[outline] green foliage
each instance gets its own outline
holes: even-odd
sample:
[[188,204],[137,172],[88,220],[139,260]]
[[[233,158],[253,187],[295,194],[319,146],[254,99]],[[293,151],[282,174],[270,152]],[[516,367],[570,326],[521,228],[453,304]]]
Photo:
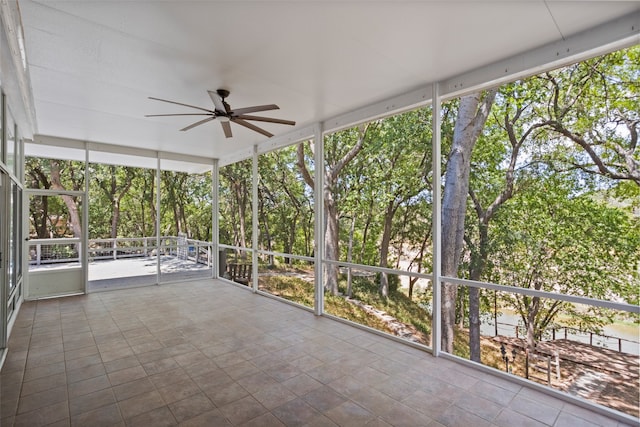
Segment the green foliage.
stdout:
[[[415,300],[411,300],[405,293],[390,286],[389,295],[386,299],[379,294],[379,274],[376,279],[375,281],[365,277],[354,277],[352,287],[352,297],[357,300],[363,303],[384,311],[394,318],[403,323],[415,326],[419,331],[428,336],[431,330],[431,313],[420,304],[419,299]],[[389,275],[390,283],[394,283],[396,288],[399,281],[398,275]],[[341,291],[345,291],[346,285],[343,280],[340,284]],[[431,345],[427,341],[425,345]]]

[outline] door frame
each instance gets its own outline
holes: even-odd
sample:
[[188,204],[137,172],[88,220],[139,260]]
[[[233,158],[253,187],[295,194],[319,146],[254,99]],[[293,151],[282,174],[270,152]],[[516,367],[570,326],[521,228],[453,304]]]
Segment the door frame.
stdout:
[[[42,189],[24,189],[23,198],[23,233],[25,240],[23,258],[23,264],[24,300],[32,300],[81,294],[87,294],[88,250],[87,246],[88,240],[87,220],[88,202],[87,191],[60,190]],[[51,270],[46,273],[48,275],[58,275],[68,279],[77,279],[79,285],[76,290],[57,294],[34,296],[31,293],[31,280],[33,272],[29,271],[29,262],[30,258],[29,249],[30,243],[29,232],[30,218],[29,209],[30,201],[32,196],[64,196],[64,195],[81,197],[82,201],[82,213],[80,217],[81,226],[80,247],[78,254],[80,258],[80,267],[61,271]],[[78,270],[78,275],[69,274]],[[41,275],[45,273],[35,273]]]

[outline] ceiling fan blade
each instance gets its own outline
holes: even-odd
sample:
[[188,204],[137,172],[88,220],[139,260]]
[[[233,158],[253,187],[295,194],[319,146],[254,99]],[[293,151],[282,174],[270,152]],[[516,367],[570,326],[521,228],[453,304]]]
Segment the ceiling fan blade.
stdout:
[[212,116],[205,119],[192,124],[182,129],[179,130],[182,131],[186,131],[191,129],[195,127],[203,124],[213,120],[217,117],[216,116]]
[[268,137],[272,137],[274,135],[267,131],[252,124],[241,119],[236,118],[232,118],[231,121],[245,127],[262,134]]
[[266,122],[282,124],[291,125],[295,125],[295,121],[285,120],[273,118],[258,116],[247,115],[243,114],[243,115],[234,116],[240,119]]
[[145,117],[155,117],[174,116],[210,116],[213,114],[209,113],[179,113],[177,114],[151,114],[143,116]]
[[224,132],[226,138],[230,138],[232,137],[232,133],[230,123],[229,121],[222,121],[224,122],[220,122]]
[[214,111],[200,107],[182,103],[163,99],[153,97],[149,97],[149,99],[168,103],[178,105],[185,106],[190,108],[194,108],[200,110],[212,113],[216,113]]
[[226,112],[226,111],[222,98],[218,93],[214,91],[209,90],[207,91],[214,104],[216,110],[224,112]]
[[268,104],[270,105],[265,105],[257,106],[242,108],[231,110],[231,114],[236,116],[241,115],[248,113],[257,112],[261,111],[276,110],[280,108],[277,105],[273,104]]

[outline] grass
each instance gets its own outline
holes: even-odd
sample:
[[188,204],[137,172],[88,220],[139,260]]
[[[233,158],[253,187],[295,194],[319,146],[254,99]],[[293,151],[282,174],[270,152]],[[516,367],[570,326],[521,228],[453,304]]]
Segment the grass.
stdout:
[[[363,303],[384,311],[391,316],[404,324],[411,325],[424,334],[425,338],[422,343],[427,346],[431,346],[430,336],[431,328],[431,314],[416,301],[409,299],[408,295],[399,290],[391,290],[388,298],[382,297],[379,293],[376,285],[371,281],[365,278],[357,278],[352,285],[352,297]],[[314,307],[314,291],[313,284],[299,277],[283,275],[274,275],[260,277],[260,289],[272,294],[308,307]],[[358,306],[347,301],[344,296],[334,296],[329,293],[325,293],[325,311],[332,315],[388,333],[394,334],[387,324]],[[481,355],[483,364],[499,369],[504,369],[498,344],[488,339],[483,339],[481,345]],[[456,328],[454,343],[454,354],[460,357],[469,359],[469,339],[467,330]],[[343,280],[339,285],[340,292],[346,292],[346,284]]]

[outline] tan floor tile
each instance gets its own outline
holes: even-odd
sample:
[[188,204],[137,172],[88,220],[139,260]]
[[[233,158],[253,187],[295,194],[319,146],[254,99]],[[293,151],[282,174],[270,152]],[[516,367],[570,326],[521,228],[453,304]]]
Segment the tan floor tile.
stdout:
[[136,355],[156,350],[163,349],[164,347],[161,342],[157,341],[158,340],[152,339],[154,340],[149,342],[133,345],[131,347],[133,351]]
[[259,368],[251,362],[247,361],[243,361],[229,367],[225,367],[224,370],[232,379],[238,380],[247,376],[255,374],[261,372]]
[[271,386],[277,384],[277,381],[270,376],[263,372],[259,372],[242,378],[237,381],[237,382],[251,393],[255,393],[268,386]]
[[173,358],[179,365],[183,367],[186,373],[192,377],[200,376],[209,372],[215,371],[220,369],[215,362],[209,359],[200,352],[193,352],[181,356],[177,356]]
[[125,357],[106,362],[104,362],[104,366],[107,373],[111,373],[120,370],[124,369],[137,367],[142,366],[136,357],[132,355],[132,356]]
[[89,411],[84,412],[71,418],[71,425],[80,427],[89,426],[94,427],[107,426],[111,427],[123,421],[120,411],[117,404],[112,404]]
[[321,414],[302,399],[297,398],[287,402],[271,411],[274,415],[286,425],[303,425]]
[[501,427],[511,427],[515,426],[524,427],[545,427],[546,425],[540,422],[526,416],[518,413],[507,408],[504,408],[501,412],[496,418],[493,422],[496,426]]
[[378,413],[379,417],[383,419],[387,422],[397,427],[410,427],[431,425],[434,420],[429,416],[419,412],[400,403],[398,403],[385,411],[385,412]]
[[321,412],[327,411],[347,401],[346,397],[338,393],[328,386],[323,386],[312,391],[302,396],[302,399],[317,410]]
[[[50,364],[64,361],[64,352],[56,352],[49,354],[40,354],[30,353],[26,360],[26,369],[31,369]],[[4,366],[3,369],[4,372]]]
[[155,387],[148,378],[143,378],[136,380],[119,385],[112,388],[117,400],[120,401],[125,400],[138,395],[150,392],[155,390]]
[[169,408],[178,422],[181,422],[195,417],[211,410],[215,408],[214,404],[211,401],[204,393],[197,393],[199,394],[190,395],[188,398],[170,403]]
[[21,397],[18,407],[18,414],[29,412],[65,401],[67,400],[67,386],[60,386],[58,387]]
[[159,374],[148,376],[152,382],[157,388],[161,388],[166,387],[172,384],[178,383],[188,377],[184,369],[180,368],[175,369],[171,370],[159,373]]
[[235,425],[243,423],[248,421],[267,412],[266,408],[253,398],[248,396],[223,406],[219,406],[220,410],[231,423]]
[[151,410],[165,406],[163,399],[157,391],[153,391],[147,393],[141,394],[119,402],[118,405],[122,413],[122,417],[126,420]]
[[92,393],[96,391],[111,387],[111,383],[106,375],[99,376],[69,384],[68,388],[69,396],[72,397],[80,396]]
[[214,409],[209,411],[190,419],[180,423],[179,426],[182,427],[210,427],[214,426],[218,427],[231,426],[228,420],[227,420],[219,409]]
[[54,363],[36,367],[34,368],[26,368],[24,375],[24,381],[28,381],[45,377],[56,374],[63,373],[65,372],[65,365],[64,361]]
[[37,379],[31,381],[27,381],[22,384],[22,388],[21,395],[24,396],[43,391],[53,388],[61,386],[66,386],[67,382],[66,375],[63,371],[63,373],[56,374],[49,376]]
[[518,394],[510,403],[508,407],[514,411],[549,425],[553,425],[560,412],[560,409],[556,408],[522,397]]
[[142,366],[135,366],[137,367],[128,368],[120,370],[107,374],[112,386],[115,386],[141,378],[148,377]]
[[176,425],[177,423],[173,415],[167,406],[157,408],[131,418],[126,423],[131,426],[142,426],[165,427],[171,427]]
[[2,395],[2,401],[0,405],[0,418],[2,418],[15,415],[17,411],[19,401],[17,397],[14,399],[9,399],[5,397],[7,396]]
[[103,375],[106,373],[105,367],[101,364],[96,364],[87,367],[74,370],[66,372],[67,382],[70,384]]
[[252,394],[255,399],[268,409],[270,410],[279,406],[289,401],[296,399],[297,395],[281,384],[273,384],[265,387],[255,393]]
[[441,415],[434,420],[447,427],[469,426],[480,427],[489,427],[491,423],[477,416],[455,406],[451,406]]
[[117,348],[110,348],[108,347],[104,350],[100,350],[100,355],[103,362],[105,363],[125,358],[130,356],[134,356],[134,352],[129,346]]
[[207,395],[217,407],[220,407],[236,401],[248,396],[249,394],[246,389],[245,389],[236,382],[231,382],[226,384],[212,386],[212,387],[203,389]]
[[69,427],[71,426],[71,422],[70,418],[66,418],[59,421],[51,423],[52,424],[47,424],[47,427]]
[[502,406],[508,405],[515,396],[517,394],[510,390],[505,389],[494,384],[484,381],[479,381],[468,390],[475,394],[474,395],[483,397]]
[[498,414],[502,410],[502,406],[481,397],[471,394],[463,394],[455,403],[455,405],[480,417],[489,421],[493,421]]
[[64,355],[66,361],[72,360],[83,357],[95,355],[99,354],[98,346],[94,345],[89,345],[91,346],[84,347],[77,349],[66,351]]
[[452,405],[452,402],[441,399],[436,395],[422,390],[418,390],[406,398],[402,401],[405,405],[434,419],[440,417],[443,413],[447,411],[448,407]]
[[171,357],[169,358],[163,359],[147,363],[142,365],[147,375],[153,375],[175,369],[181,366]]
[[348,401],[340,405],[325,412],[324,414],[339,425],[342,426],[349,426],[364,425],[377,417],[364,408],[350,401]]
[[[286,427],[277,417],[270,413],[266,413],[253,419],[246,422],[247,423],[240,424],[240,427]],[[326,425],[325,425],[325,427],[330,427]]]
[[62,420],[69,419],[69,411],[67,401],[65,400],[54,404],[39,408],[36,410],[19,414],[15,417],[14,424],[15,427],[34,427],[43,426]]
[[69,360],[66,361],[66,369],[69,371],[83,368],[97,364],[102,364],[102,360],[99,354],[91,354],[93,355],[85,356]]
[[209,358],[202,353],[198,350],[193,351],[178,355],[174,357],[177,363],[184,367],[192,366],[196,364],[209,362]]
[[158,389],[158,391],[161,395],[163,399],[167,404],[182,400],[190,396],[195,395],[201,392],[201,390],[195,382],[188,378],[186,378],[180,381]]
[[95,392],[79,396],[69,398],[69,410],[72,417],[101,407],[116,403],[113,391],[111,388],[100,390]]

